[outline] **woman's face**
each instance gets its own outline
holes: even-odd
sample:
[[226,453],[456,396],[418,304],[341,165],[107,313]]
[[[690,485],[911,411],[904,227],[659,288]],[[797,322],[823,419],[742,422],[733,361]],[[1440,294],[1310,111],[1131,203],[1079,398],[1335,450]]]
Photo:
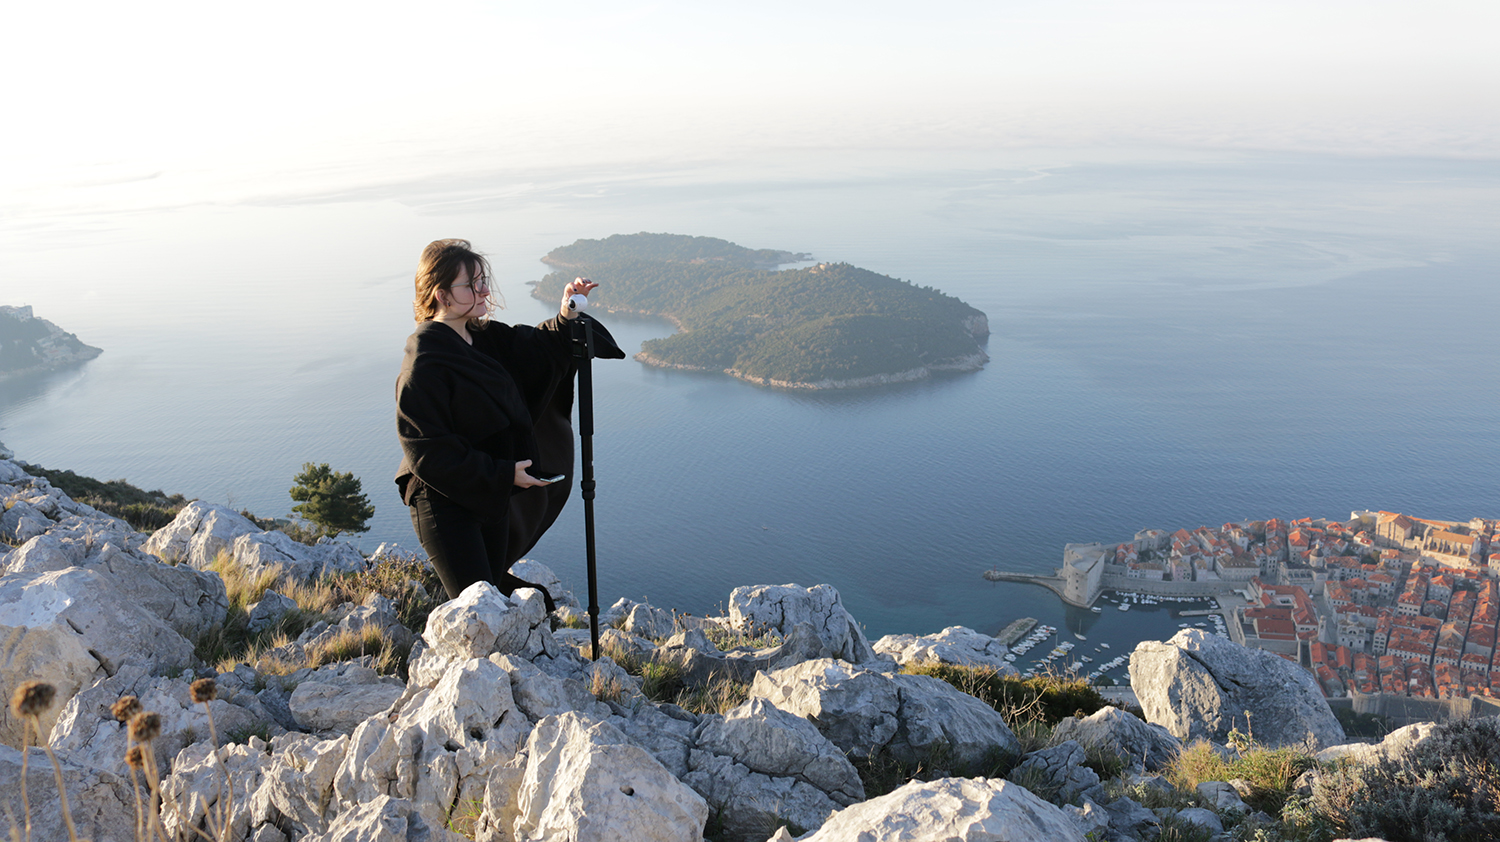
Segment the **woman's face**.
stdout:
[[455,279],[448,291],[440,293],[440,302],[446,312],[445,318],[480,318],[487,314],[488,306],[488,282],[482,278],[476,282],[470,278],[469,266],[461,266]]

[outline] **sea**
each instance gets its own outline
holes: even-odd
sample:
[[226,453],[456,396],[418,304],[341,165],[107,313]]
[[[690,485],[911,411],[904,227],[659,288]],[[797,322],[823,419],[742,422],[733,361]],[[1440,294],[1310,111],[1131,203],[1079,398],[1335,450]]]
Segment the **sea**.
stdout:
[[[962,625],[991,634],[1023,615],[1116,648],[1172,635],[1182,621],[1167,607],[1097,613],[1067,607],[1040,586],[986,582],[986,569],[1050,573],[1068,542],[1123,541],[1145,527],[1172,529],[1271,517],[1347,519],[1352,510],[1383,509],[1448,520],[1500,516],[1500,165],[1488,161],[1237,152],[1048,149],[915,158],[792,152],[756,159],[454,179],[390,181],[320,192],[281,186],[241,198],[76,208],[0,219],[0,304],[26,305],[105,353],[76,368],[0,383],[0,438],[20,459],[277,516],[289,514],[291,478],[309,461],[356,473],[377,512],[358,546],[418,545],[394,487],[393,383],[411,322],[411,277],[419,250],[433,238],[466,236],[491,257],[507,306],[499,318],[535,324],[554,307],[529,297],[547,251],[575,240],[642,231],[703,235],[855,265],[954,294],[987,313],[991,330],[984,370],[853,392],[778,391],[711,374],[652,369],[632,360],[595,363],[598,584],[602,606],[624,597],[699,615],[721,613],[736,586],[831,583],[870,638]],[[576,499],[532,554],[585,596],[583,505]],[[608,279],[601,279],[595,310],[629,351],[674,329],[664,321],[610,316]]]

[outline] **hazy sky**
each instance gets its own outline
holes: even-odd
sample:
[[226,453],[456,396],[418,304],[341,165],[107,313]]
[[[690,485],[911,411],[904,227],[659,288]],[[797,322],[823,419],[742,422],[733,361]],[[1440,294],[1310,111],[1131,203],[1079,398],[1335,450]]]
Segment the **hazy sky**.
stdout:
[[1034,147],[1147,147],[1318,150],[1338,153],[1493,157],[1500,153],[1500,4],[1490,0],[1415,2],[1136,0],[1132,2],[824,2],[693,3],[359,2],[147,3],[11,3],[1,17],[7,127],[0,139],[0,212],[13,216],[71,205],[248,199],[274,181],[312,190],[343,188],[369,178],[426,177],[478,167],[533,175],[556,167],[722,160],[799,148],[873,150],[894,159],[907,152]]

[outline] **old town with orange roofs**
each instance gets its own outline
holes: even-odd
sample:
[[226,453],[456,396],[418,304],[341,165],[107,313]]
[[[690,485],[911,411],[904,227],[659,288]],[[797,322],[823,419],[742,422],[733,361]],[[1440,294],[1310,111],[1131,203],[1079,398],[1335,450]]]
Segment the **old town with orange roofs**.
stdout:
[[1500,542],[1496,535],[1500,521],[1479,519],[1462,522],[1423,519],[1398,513],[1360,511],[1345,522],[1316,519],[1255,521],[1179,531],[1145,530],[1131,542],[1105,548],[1099,586],[1152,591],[1191,581],[1204,594],[1238,592],[1246,601],[1231,610],[1233,637],[1246,645],[1274,651],[1313,670],[1328,697],[1375,694],[1441,699],[1500,695],[1500,659],[1496,646],[1500,607]]

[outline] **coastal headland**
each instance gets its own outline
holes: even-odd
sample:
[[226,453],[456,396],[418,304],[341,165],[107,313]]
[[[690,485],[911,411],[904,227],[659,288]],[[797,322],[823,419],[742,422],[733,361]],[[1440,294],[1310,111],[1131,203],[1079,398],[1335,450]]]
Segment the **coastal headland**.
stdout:
[[605,286],[598,306],[607,311],[666,318],[679,333],[645,342],[636,360],[660,368],[724,373],[748,382],[780,389],[852,389],[916,381],[944,371],[974,371],[989,361],[980,343],[990,334],[986,314],[952,296],[840,262],[780,270],[776,267],[809,260],[809,255],[777,250],[752,250],[716,238],[642,233],[579,241],[552,251],[542,261],[559,269],[534,284],[534,297],[553,299],[574,275],[587,275]]
[[102,349],[87,345],[71,334],[49,321],[35,317],[30,306],[0,306],[0,380],[48,371],[92,359],[102,354]]

